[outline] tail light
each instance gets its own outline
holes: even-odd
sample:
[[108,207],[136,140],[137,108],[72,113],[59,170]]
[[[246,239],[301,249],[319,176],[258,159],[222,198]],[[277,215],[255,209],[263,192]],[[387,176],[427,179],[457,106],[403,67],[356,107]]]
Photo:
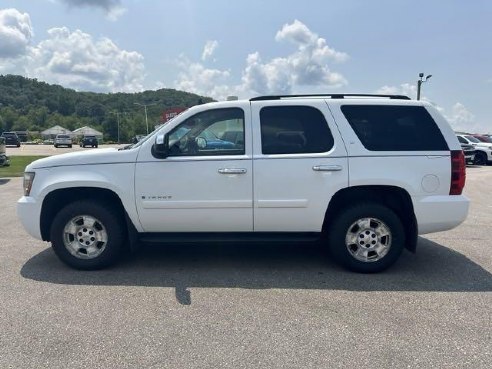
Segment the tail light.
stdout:
[[451,178],[450,195],[461,195],[465,184],[466,177],[465,160],[464,154],[462,150],[452,150],[451,153]]

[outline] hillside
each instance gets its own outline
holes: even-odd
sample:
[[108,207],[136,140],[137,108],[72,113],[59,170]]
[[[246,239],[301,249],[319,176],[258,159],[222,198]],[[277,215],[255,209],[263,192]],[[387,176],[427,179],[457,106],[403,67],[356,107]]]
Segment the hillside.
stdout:
[[82,92],[15,75],[0,75],[0,132],[13,130],[18,131],[41,131],[55,125],[59,125],[72,130],[84,126],[90,126],[104,133],[105,140],[117,140],[117,112],[120,118],[120,138],[122,142],[128,141],[137,134],[145,134],[146,130],[144,108],[135,104],[156,104],[147,107],[149,127],[151,131],[160,118],[163,111],[172,107],[189,107],[204,102],[213,101],[210,98],[172,89],[161,89],[154,91],[147,91],[136,93],[104,93]]

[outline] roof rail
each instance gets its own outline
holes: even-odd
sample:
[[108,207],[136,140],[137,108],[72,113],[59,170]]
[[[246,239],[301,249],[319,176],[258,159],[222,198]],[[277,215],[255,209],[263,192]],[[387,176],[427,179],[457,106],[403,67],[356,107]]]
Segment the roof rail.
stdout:
[[409,96],[401,95],[397,95],[375,94],[304,94],[300,95],[279,95],[261,96],[255,97],[250,99],[250,101],[257,101],[276,100],[280,100],[286,98],[292,98],[313,97],[325,97],[333,99],[342,99],[346,97],[379,97],[393,99],[406,100],[410,100]]

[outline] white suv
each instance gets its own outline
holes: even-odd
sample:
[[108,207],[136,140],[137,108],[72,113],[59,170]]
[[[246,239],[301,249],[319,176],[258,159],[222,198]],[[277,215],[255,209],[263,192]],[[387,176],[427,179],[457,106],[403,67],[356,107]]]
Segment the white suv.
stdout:
[[373,95],[311,95],[307,96],[265,96],[249,100],[211,103],[191,108],[134,145],[123,148],[71,153],[37,160],[26,168],[24,183],[25,196],[18,201],[18,215],[26,230],[36,238],[51,242],[54,250],[63,262],[78,269],[102,268],[114,262],[126,246],[133,250],[140,241],[213,240],[320,240],[342,266],[358,272],[378,272],[392,265],[405,247],[415,252],[418,234],[448,230],[460,224],[467,216],[469,201],[462,193],[465,181],[464,156],[455,134],[442,116],[428,103],[410,100],[404,96]]
[[465,144],[472,145],[475,149],[476,153],[475,154],[474,164],[481,165],[487,165],[487,163],[492,162],[492,143],[484,142],[481,141],[471,135],[462,134],[458,134],[457,137],[460,143]]
[[61,146],[66,146],[70,148],[72,147],[72,140],[70,136],[65,134],[58,134],[55,139],[54,142],[54,147],[57,148]]

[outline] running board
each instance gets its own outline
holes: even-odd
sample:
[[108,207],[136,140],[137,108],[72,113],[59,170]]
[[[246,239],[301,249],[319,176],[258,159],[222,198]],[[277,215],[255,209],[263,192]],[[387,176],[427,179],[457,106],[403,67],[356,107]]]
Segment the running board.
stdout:
[[139,241],[149,243],[211,243],[222,242],[226,243],[231,242],[280,242],[284,243],[301,242],[315,242],[321,240],[321,232],[304,232],[300,233],[294,232],[241,232],[211,233],[195,232],[189,233],[177,233],[171,232],[169,233],[141,233],[138,235]]

